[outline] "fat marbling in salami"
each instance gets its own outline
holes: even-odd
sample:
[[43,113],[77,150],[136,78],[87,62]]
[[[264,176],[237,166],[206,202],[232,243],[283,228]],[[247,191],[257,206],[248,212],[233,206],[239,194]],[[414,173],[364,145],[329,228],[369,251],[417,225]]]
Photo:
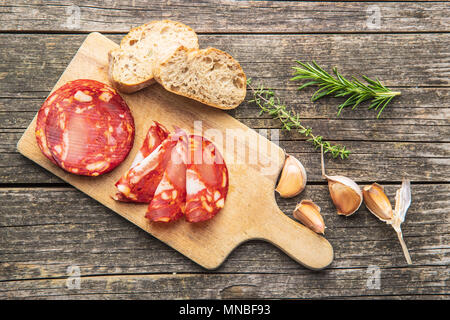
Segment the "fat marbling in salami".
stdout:
[[186,175],[186,201],[185,212],[186,220],[190,222],[198,222],[208,220],[215,216],[224,206],[228,190],[228,171],[226,165],[222,156],[212,142],[201,136],[195,135],[189,136],[189,154]]
[[[113,198],[120,201],[148,203],[151,201],[166,168],[171,156],[172,150],[177,143],[178,136],[174,134],[169,135],[162,143],[159,139],[165,135],[157,123],[150,128],[149,133],[151,137],[148,141],[155,141],[158,145],[151,146],[147,145],[150,149],[154,149],[151,153],[140,160],[125,173],[116,184],[117,192]],[[157,137],[153,135],[157,132]],[[146,154],[147,150],[142,155]],[[136,156],[141,158],[141,155]]]
[[146,218],[153,222],[167,222],[174,221],[183,216],[186,197],[186,168],[188,141],[188,135],[182,130],[178,128],[174,136],[178,137],[176,145],[171,151],[170,158],[163,175],[162,179],[158,185],[153,198],[148,207],[146,214]]
[[130,168],[134,167],[134,166],[140,162],[154,151],[168,136],[169,132],[163,125],[154,120],[148,131],[142,145],[134,159],[132,164]]

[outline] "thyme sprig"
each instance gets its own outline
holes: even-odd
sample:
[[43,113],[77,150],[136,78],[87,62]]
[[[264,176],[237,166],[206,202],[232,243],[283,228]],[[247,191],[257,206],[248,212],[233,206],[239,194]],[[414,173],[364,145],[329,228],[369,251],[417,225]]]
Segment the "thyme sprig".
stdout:
[[322,68],[314,61],[311,63],[304,63],[300,61],[296,61],[301,67],[292,67],[295,71],[294,76],[291,80],[312,80],[301,85],[298,89],[300,90],[309,86],[319,86],[319,88],[313,95],[311,100],[315,101],[325,96],[332,94],[336,97],[344,97],[349,96],[346,101],[338,106],[338,117],[345,107],[352,106],[352,111],[361,103],[368,100],[372,100],[368,108],[378,110],[377,118],[379,118],[384,109],[394,97],[402,93],[393,91],[381,84],[377,77],[376,81],[365,76],[361,76],[368,84],[364,84],[356,78],[352,76],[352,80],[348,80],[339,73],[336,67],[332,69],[336,78],[331,75]]
[[281,121],[283,128],[288,131],[295,130],[300,133],[309,138],[306,140],[312,142],[315,148],[319,149],[322,145],[325,153],[329,152],[334,158],[340,157],[343,159],[348,158],[350,151],[345,146],[337,144],[333,146],[329,141],[324,141],[322,136],[314,135],[311,128],[302,125],[299,115],[293,110],[288,110],[286,105],[281,102],[272,89],[267,89],[262,86],[255,88],[251,85],[251,79],[247,79],[247,86],[252,90],[253,99],[248,102],[253,102],[261,108],[260,115],[266,113],[270,115],[274,119],[278,119]]

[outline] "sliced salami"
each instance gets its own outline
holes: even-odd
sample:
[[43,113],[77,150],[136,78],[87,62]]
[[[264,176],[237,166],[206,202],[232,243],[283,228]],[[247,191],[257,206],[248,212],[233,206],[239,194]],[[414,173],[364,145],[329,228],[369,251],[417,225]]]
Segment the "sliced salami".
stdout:
[[173,149],[177,143],[178,139],[178,134],[171,134],[161,143],[147,156],[126,172],[116,184],[118,192],[113,198],[120,201],[150,203],[161,180],[164,172],[170,159]]
[[185,212],[186,220],[190,222],[198,222],[208,220],[215,216],[224,206],[228,190],[228,171],[226,165],[222,156],[212,142],[200,136],[194,135],[189,136],[189,154],[186,175],[186,203]]
[[125,102],[114,89],[105,84],[93,80],[81,79],[67,83],[55,92],[56,98],[50,102],[51,106],[46,119],[45,134],[47,145],[53,158],[60,167],[69,172],[80,175],[95,176],[111,171],[125,159],[131,149],[134,139],[134,122],[130,110]]
[[134,167],[134,166],[140,162],[154,151],[168,136],[169,132],[163,125],[156,121],[153,121],[153,123],[150,127],[144,140],[143,144],[135,157],[132,164],[130,168]]
[[146,213],[146,218],[153,222],[168,222],[176,220],[183,216],[186,196],[186,168],[188,141],[187,133],[178,128],[176,134],[178,137],[177,145],[171,150],[170,158],[161,180],[150,203]]

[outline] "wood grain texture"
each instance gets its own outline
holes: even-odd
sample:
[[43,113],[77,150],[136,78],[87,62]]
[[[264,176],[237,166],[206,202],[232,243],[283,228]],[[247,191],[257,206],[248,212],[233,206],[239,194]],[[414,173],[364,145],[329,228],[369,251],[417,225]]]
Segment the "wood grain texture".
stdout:
[[[294,90],[299,84],[288,80],[292,77],[292,68],[298,59],[305,61],[315,60],[330,72],[332,67],[337,67],[343,75],[347,77],[364,75],[374,78],[378,77],[386,86],[401,87],[450,87],[450,55],[448,48],[450,40],[448,34],[442,33],[425,34],[365,34],[287,35],[257,35],[253,34],[237,35],[199,35],[200,47],[216,47],[232,54],[240,63],[248,77],[253,78],[255,84],[262,83],[275,89]],[[76,52],[87,35],[0,34],[0,41],[8,44],[8,50],[0,51],[0,83],[1,97],[45,97]],[[119,42],[123,35],[111,35],[110,39]],[[303,99],[310,98],[312,90],[304,92]]]
[[[335,260],[329,268],[318,273],[300,267],[281,252],[267,243],[256,241],[245,243],[235,250],[221,267],[213,272],[207,272],[164,244],[80,192],[66,188],[27,189],[23,188],[0,190],[0,201],[5,204],[0,220],[0,238],[2,242],[0,270],[0,297],[56,298],[61,297],[99,297],[136,298],[140,293],[142,298],[162,299],[169,298],[289,298],[376,297],[381,296],[410,298],[421,296],[448,295],[450,251],[448,230],[450,219],[449,185],[420,185],[412,184],[413,202],[403,226],[404,236],[414,263],[413,267],[407,267],[395,234],[391,228],[374,217],[363,206],[354,216],[347,218],[337,215],[324,185],[307,187],[304,194],[286,201],[278,200],[282,209],[290,214],[299,199],[312,198],[321,207],[327,227],[326,236],[335,248]],[[68,290],[66,286],[67,268],[73,265],[80,266],[82,277],[80,290]],[[379,290],[367,288],[368,266],[375,266],[381,269],[381,284]],[[398,185],[385,185],[387,195],[392,201]],[[25,201],[34,205],[23,207]]]
[[[181,21],[189,25],[200,33],[278,33],[381,32],[448,31],[449,21],[448,15],[449,9],[445,2],[427,2],[423,3],[405,2],[363,2],[273,1],[233,1],[229,0],[188,2],[177,0],[167,1],[151,1],[137,0],[115,1],[110,0],[104,1],[53,1],[49,2],[35,1],[17,1],[7,0],[1,2],[0,30],[7,31],[35,30],[51,32],[89,32],[93,31],[106,32],[127,32],[130,28],[152,20],[169,19]],[[375,25],[371,18],[374,14],[374,10],[380,10],[380,23]]]

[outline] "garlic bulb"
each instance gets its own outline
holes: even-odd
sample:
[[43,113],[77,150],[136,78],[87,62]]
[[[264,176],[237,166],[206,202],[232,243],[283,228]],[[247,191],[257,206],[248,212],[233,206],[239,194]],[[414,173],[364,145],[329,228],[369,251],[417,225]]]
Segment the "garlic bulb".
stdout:
[[363,189],[363,194],[364,202],[369,211],[379,218],[381,220],[385,222],[393,218],[393,212],[391,204],[388,198],[384,192],[384,188],[377,183],[373,183],[373,184],[369,186],[365,186]]
[[324,221],[320,213],[320,207],[316,205],[313,201],[309,200],[302,200],[296,207],[293,213],[293,216],[308,228],[317,233],[324,234],[325,226]]
[[306,185],[307,180],[307,176],[306,171],[304,167],[299,160],[292,156],[288,155],[285,162],[278,184],[275,190],[279,193],[281,197],[286,198],[294,197],[303,191]]
[[349,216],[358,210],[361,205],[363,198],[362,192],[359,187],[354,181],[349,178],[342,176],[329,176],[325,174],[324,158],[323,151],[323,147],[322,145],[321,152],[322,176],[328,180],[328,184],[330,195],[339,215]]

